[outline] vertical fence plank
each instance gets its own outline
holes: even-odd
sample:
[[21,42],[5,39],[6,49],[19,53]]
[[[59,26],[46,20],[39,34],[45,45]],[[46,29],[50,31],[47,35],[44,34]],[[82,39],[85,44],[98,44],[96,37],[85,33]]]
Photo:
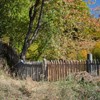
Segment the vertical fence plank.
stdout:
[[78,72],[78,63],[80,62],[76,61],[76,72]]
[[59,75],[60,75],[59,71],[60,73],[59,64],[59,60],[57,60],[57,64],[58,68],[57,67],[58,73],[57,77],[58,75],[58,81],[59,79]]
[[84,59],[84,70],[85,72],[87,68],[86,64],[86,61]]
[[65,80],[66,76],[66,71],[65,60],[63,62],[64,69],[63,67],[64,75],[63,79]]
[[48,64],[50,63],[49,61],[47,65],[48,71],[47,69],[48,73],[47,72],[48,76],[47,79],[49,82],[49,76],[50,78],[49,74],[50,75],[49,71],[50,73],[49,68],[50,65]]
[[97,62],[97,74],[99,77],[99,71],[100,71],[99,67],[100,65],[100,61],[98,59]]
[[65,61],[61,60],[61,64],[62,72],[62,80],[64,80],[64,62]]
[[61,80],[63,80],[63,62],[64,61],[60,60],[60,64],[61,70]]
[[69,69],[70,67],[70,73],[72,73],[72,61],[71,59],[69,67],[70,65]]
[[68,74],[67,72],[68,68],[68,64],[66,60],[65,61],[65,79]]
[[60,81],[60,63],[58,59],[58,68],[59,72],[58,70],[59,75],[58,76]]
[[84,71],[84,60],[80,60],[80,62],[81,66],[80,71]]
[[53,81],[53,80],[54,72],[53,74],[54,70],[53,69],[54,65],[54,61],[52,60],[51,72],[51,81]]
[[22,79],[26,79],[26,74],[25,71],[26,73],[25,67],[26,66],[23,66],[22,77]]
[[32,80],[34,80],[34,67],[32,65]]
[[55,66],[56,64],[55,69],[55,81],[58,81],[58,69],[57,60],[55,60]]
[[79,60],[78,63],[79,63],[78,66],[78,70],[79,72],[82,71],[82,67],[83,63],[82,65],[82,60]]
[[56,59],[55,62],[56,67],[55,65],[54,67],[54,71],[55,69],[54,74],[54,81],[57,81],[57,69],[58,67],[56,63]]
[[50,82],[52,79],[52,65],[53,65],[51,60],[50,72]]
[[36,73],[37,71],[36,76],[36,81],[38,81],[39,77],[38,78],[39,74],[38,71],[38,66],[36,66]]
[[51,73],[50,74],[51,70],[50,72],[51,65],[51,62],[49,62],[48,65],[48,81],[50,81],[51,75],[50,77]]
[[56,65],[55,67],[55,61],[53,61],[52,72],[52,76],[53,74],[52,78],[53,82],[55,78],[55,69]]
[[74,64],[74,72],[76,72],[77,65],[77,61],[75,59]]
[[60,80],[58,78],[58,64],[56,59],[55,63],[56,67],[56,81]]
[[61,80],[61,70],[60,61],[58,59],[59,71],[59,80]]
[[80,67],[80,63],[77,59],[76,64],[76,68],[77,68],[76,72],[79,72]]
[[69,76],[70,72],[70,61],[68,61],[68,72],[67,70]]
[[75,72],[76,62],[75,64],[76,60],[73,60],[73,72]]
[[63,69],[61,68],[63,68],[62,64],[62,60],[60,60],[60,78],[62,81],[63,73]]
[[91,73],[92,75],[96,75],[97,74],[96,70],[97,70],[96,60],[93,60],[92,62],[92,66]]

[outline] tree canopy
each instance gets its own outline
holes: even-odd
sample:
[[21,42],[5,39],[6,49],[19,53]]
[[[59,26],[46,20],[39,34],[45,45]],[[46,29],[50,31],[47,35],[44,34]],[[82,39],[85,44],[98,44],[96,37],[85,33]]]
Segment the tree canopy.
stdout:
[[[83,41],[91,40],[96,41],[100,39],[100,30],[99,28],[100,24],[100,20],[99,18],[95,18],[91,16],[90,11],[88,7],[86,2],[82,0],[48,0],[50,1],[44,0],[44,6],[41,17],[41,20],[39,24],[39,28],[38,35],[34,41],[35,42],[31,42],[27,49],[28,49],[28,51],[26,55],[27,59],[32,59],[36,60],[41,59],[45,57],[48,59],[77,59],[81,57],[78,57],[79,53],[85,51],[89,52],[86,47],[82,48],[80,47],[79,43]],[[36,1],[34,0],[23,0],[25,1],[19,0],[16,1],[12,0],[8,1],[4,0],[0,2],[0,14],[1,12],[0,21],[0,30],[1,30],[0,34],[0,38],[5,42],[6,42],[16,49],[19,55],[22,52],[23,44],[25,44],[25,37],[28,32],[29,25],[30,19],[30,15],[29,15],[31,8],[35,6]],[[34,19],[34,23],[32,22],[33,23],[31,33],[32,33],[28,39],[28,41],[30,41],[34,35],[34,29],[35,31],[37,24],[38,26],[39,12],[40,14],[42,0],[36,0],[40,2],[39,3],[36,8],[37,9],[37,13]],[[35,9],[32,9],[32,14],[34,14]]]

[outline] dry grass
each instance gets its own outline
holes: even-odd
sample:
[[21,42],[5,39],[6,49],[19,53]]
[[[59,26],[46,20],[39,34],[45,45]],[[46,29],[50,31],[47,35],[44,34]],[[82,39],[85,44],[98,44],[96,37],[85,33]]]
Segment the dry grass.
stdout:
[[[32,81],[31,78],[28,78],[25,80],[14,79],[12,78],[8,75],[4,73],[5,72],[1,70],[0,73],[0,100],[69,100],[100,100],[100,77],[93,77],[87,73],[86,72],[78,73],[73,74],[66,78],[66,81],[50,82],[43,82],[45,81],[38,82]],[[84,82],[82,79],[83,76]]]
[[[52,97],[52,98],[56,97],[56,92],[55,94],[56,89],[55,84],[47,82],[36,82],[31,80],[31,78],[27,78],[26,80],[22,80],[14,79],[9,76],[5,75],[3,71],[0,71],[1,75],[0,73],[0,100],[48,100],[46,99]],[[51,99],[54,100],[56,99]]]

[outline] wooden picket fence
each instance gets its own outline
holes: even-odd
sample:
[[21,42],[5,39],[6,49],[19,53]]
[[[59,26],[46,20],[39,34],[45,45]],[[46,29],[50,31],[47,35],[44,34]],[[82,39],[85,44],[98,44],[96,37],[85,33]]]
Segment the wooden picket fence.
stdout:
[[47,65],[48,73],[48,81],[56,81],[66,79],[67,76],[71,73],[79,72],[83,71],[87,71],[88,72],[92,75],[98,76],[100,72],[100,61],[96,60],[93,60],[92,62],[88,60],[87,61],[85,60],[79,60],[81,61],[75,60],[68,61],[64,60],[53,60],[55,61],[52,60],[50,61],[49,61]]
[[100,74],[100,61],[96,60],[93,60],[92,62],[89,60],[79,60],[81,61],[75,60],[69,60],[71,61],[65,60],[52,60],[50,61],[46,60],[42,62],[23,63],[21,61],[16,67],[16,76],[20,77],[22,79],[26,79],[26,77],[30,77],[33,79],[31,80],[38,81],[42,80],[51,81],[56,81],[66,79],[66,78],[70,73],[74,73],[83,71],[87,71],[88,72],[92,75],[100,75],[99,72]]
[[31,77],[33,81],[40,81],[41,79],[41,75],[43,74],[43,70],[42,66],[43,68],[42,62],[41,62],[33,61],[35,62],[27,63],[28,62],[24,63],[21,62],[16,65],[16,69],[15,70],[16,76],[20,78],[21,79],[26,79],[27,77]]
[[77,61],[73,60],[69,61],[61,60],[56,60],[52,61],[53,60],[49,61],[47,65],[48,71],[48,81],[55,81],[59,80],[66,79],[67,76],[71,73],[79,72],[82,71],[86,71],[86,61],[79,61],[75,60]]
[[49,80],[47,81],[56,81],[66,79],[66,78],[70,73],[74,73],[83,71],[87,71],[88,72],[92,75],[99,76],[100,74],[99,75],[100,71],[100,61],[96,60],[93,60],[92,62],[89,60],[79,60],[81,61],[75,60],[68,61],[66,60],[53,60],[55,61],[52,60],[48,62],[47,65],[48,74],[46,75],[48,75],[47,79]]

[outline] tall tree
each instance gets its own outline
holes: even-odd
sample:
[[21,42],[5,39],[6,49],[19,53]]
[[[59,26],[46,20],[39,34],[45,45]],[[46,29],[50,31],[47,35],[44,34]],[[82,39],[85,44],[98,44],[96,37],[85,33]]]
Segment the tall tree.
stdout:
[[[59,57],[63,54],[60,52],[64,50],[64,56],[67,51],[66,48],[68,48],[68,49],[73,46],[68,47],[67,43],[67,41],[72,40],[72,41],[75,40],[87,37],[87,33],[91,33],[89,32],[93,30],[91,30],[90,25],[92,23],[89,23],[90,19],[89,9],[86,4],[83,0],[45,0],[45,7],[44,4],[44,1],[40,0],[23,0],[25,1],[20,0],[16,1],[12,0],[10,0],[10,2],[3,0],[5,1],[1,1],[0,4],[2,7],[0,10],[1,15],[0,18],[1,22],[0,23],[0,31],[1,29],[0,35],[6,34],[7,35],[12,39],[11,41],[16,47],[21,52],[20,57],[21,59],[25,59],[25,57],[27,50],[29,50],[28,54],[30,53],[31,57],[28,57],[35,60],[41,59],[44,55],[46,55],[52,59],[54,55],[54,53],[56,57],[53,58],[61,58]],[[20,48],[18,48],[17,43],[17,42],[21,41]],[[28,13],[28,10],[30,3],[34,2],[34,6],[33,3],[30,7],[30,9]],[[41,23],[41,16],[43,12],[43,16],[42,20],[43,20]],[[29,19],[27,15],[29,12]],[[68,43],[68,44],[72,44],[70,43],[72,42]],[[31,45],[31,49],[29,48]],[[58,48],[60,49],[62,50],[58,50]],[[44,6],[44,9],[43,10],[43,6]],[[27,27],[28,28],[28,32],[27,29]],[[22,47],[23,44],[23,49]],[[30,52],[31,51],[32,49],[32,52]],[[59,51],[58,53],[56,52]],[[29,26],[28,24],[29,22]],[[23,38],[22,36],[23,34]],[[65,42],[65,46],[64,44]]]
[[[25,60],[25,57],[27,50],[37,37],[38,36],[38,32],[40,27],[41,18],[44,4],[44,0],[40,1],[42,0],[35,0],[35,5],[32,5],[30,8],[29,13],[29,17],[30,19],[29,24],[28,31],[25,38],[24,43],[20,57],[21,59]],[[36,27],[32,33],[32,29],[33,25],[36,15],[39,14],[38,16],[37,23]],[[38,8],[39,6],[40,4],[40,9]]]

